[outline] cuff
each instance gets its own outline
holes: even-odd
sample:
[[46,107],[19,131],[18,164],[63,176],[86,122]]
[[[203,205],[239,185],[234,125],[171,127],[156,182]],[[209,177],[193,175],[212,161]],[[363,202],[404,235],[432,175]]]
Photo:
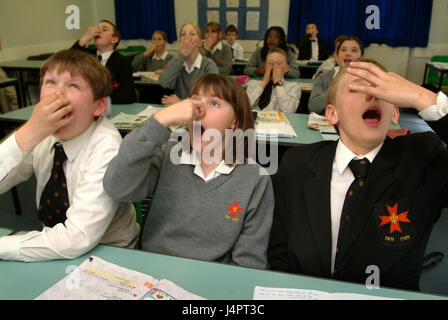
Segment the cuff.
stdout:
[[22,236],[19,235],[15,236],[8,236],[0,237],[0,260],[21,260],[20,257],[20,249],[21,237]]
[[444,117],[448,114],[448,98],[444,93],[440,92],[439,92],[437,96],[436,104],[429,107],[418,113],[420,117],[421,117],[426,121],[436,121]]
[[29,152],[23,152],[18,145],[16,139],[16,134],[14,133],[3,142],[1,146],[2,146],[0,153],[0,163],[3,163],[0,167],[0,182],[12,168],[22,161],[23,157]]

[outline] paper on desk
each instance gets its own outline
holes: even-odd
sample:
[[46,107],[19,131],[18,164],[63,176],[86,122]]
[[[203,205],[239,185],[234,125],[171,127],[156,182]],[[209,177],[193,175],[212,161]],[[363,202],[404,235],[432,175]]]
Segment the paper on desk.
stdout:
[[307,124],[309,128],[317,130],[326,129],[334,130],[335,132],[334,126],[330,125],[327,120],[325,116],[322,116],[312,111],[309,115],[308,120],[308,124]]
[[154,72],[144,71],[133,72],[133,77],[139,77],[143,79],[150,79],[155,81],[159,81],[159,75],[155,74]]
[[95,256],[91,256],[72,272],[53,286],[36,298],[36,300],[138,300],[143,299],[148,300],[167,300],[188,299],[197,300],[202,298],[187,291],[168,280],[158,280],[148,275],[118,266],[101,259]]
[[256,136],[261,138],[276,137],[287,137],[292,138],[297,137],[297,135],[284,113],[279,111],[257,111],[257,117],[255,121],[255,126]]
[[397,299],[389,298],[359,294],[347,293],[330,293],[322,291],[314,290],[299,289],[279,288],[275,288],[255,286],[253,298],[255,300],[399,300]]

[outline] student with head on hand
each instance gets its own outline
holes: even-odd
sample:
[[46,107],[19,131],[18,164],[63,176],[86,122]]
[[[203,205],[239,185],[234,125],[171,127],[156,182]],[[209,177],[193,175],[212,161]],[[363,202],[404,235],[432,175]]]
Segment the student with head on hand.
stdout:
[[132,61],[132,66],[135,71],[148,71],[153,72],[158,75],[162,72],[163,68],[166,66],[173,57],[173,55],[168,53],[165,49],[168,41],[165,31],[157,30],[153,32],[151,39],[151,44],[145,52],[134,57]]
[[[120,201],[143,199],[153,193],[153,201],[144,227],[142,249],[154,252],[210,261],[216,261],[257,268],[266,268],[266,252],[274,205],[271,181],[269,176],[260,175],[260,165],[249,161],[248,143],[245,143],[244,154],[240,154],[226,142],[233,143],[233,139],[225,141],[225,135],[237,131],[245,133],[254,127],[250,104],[244,89],[230,77],[212,74],[202,75],[192,86],[190,98],[163,109],[150,118],[144,126],[135,130],[125,137],[118,154],[111,162],[104,178],[104,187],[111,196]],[[189,130],[182,135],[182,153],[180,157],[178,142],[170,139],[171,131],[167,128],[172,125],[183,125]]]
[[341,68],[347,65],[351,62],[364,57],[364,49],[362,41],[358,38],[353,36],[346,36],[341,39],[339,46],[337,48],[337,54],[335,58],[337,65],[332,69],[318,75],[313,86],[308,105],[308,111],[320,114],[324,114],[326,107],[326,94],[331,82]]
[[[448,143],[448,97],[442,93],[436,94],[393,73],[388,73],[374,64],[363,62],[351,62],[348,68],[343,66],[332,82],[327,94],[326,116],[329,123],[337,126],[340,136],[339,141],[326,141],[291,149],[284,155],[279,170],[273,180],[276,205],[268,255],[271,268],[276,270],[361,283],[366,283],[371,272],[366,269],[370,266],[377,266],[379,286],[417,290],[426,246],[433,226],[448,203],[448,151],[439,138]],[[417,133],[390,139],[387,135],[390,124],[398,122],[400,108],[415,108],[440,137],[431,132]]]
[[41,68],[41,92],[40,101],[35,107],[29,120],[0,145],[0,193],[4,192],[35,175],[37,179],[36,200],[39,218],[43,224],[43,231],[32,231],[23,235],[0,237],[0,259],[8,260],[33,261],[56,259],[71,259],[81,256],[100,243],[124,247],[135,247],[137,238],[137,227],[134,207],[129,203],[114,200],[104,192],[102,180],[110,159],[116,155],[122,139],[116,128],[102,115],[106,108],[106,97],[112,92],[110,74],[92,55],[76,50],[64,50],[53,55]]
[[262,48],[257,48],[253,53],[248,63],[244,69],[244,74],[251,76],[263,76],[265,72],[266,68],[266,59],[268,51],[278,47],[282,49],[288,53],[290,64],[290,69],[286,75],[286,77],[293,78],[300,78],[300,73],[294,52],[288,47],[286,40],[286,35],[282,27],[277,26],[273,26],[266,31]]
[[206,57],[201,54],[203,40],[200,28],[194,22],[188,22],[181,27],[180,36],[180,53],[174,58],[173,58],[160,75],[159,80],[161,86],[166,89],[174,89],[174,94],[168,96],[166,95],[162,97],[162,104],[166,106],[179,102],[182,99],[188,98],[191,84],[202,75],[208,73],[219,73],[217,66],[210,58]]
[[[98,25],[89,27],[85,33],[72,47],[73,48],[85,51],[95,55],[102,65],[107,67],[112,76],[111,84],[112,82],[113,91],[110,96],[112,104],[127,104],[134,103],[136,100],[134,89],[134,84],[132,76],[132,68],[130,60],[114,50],[118,47],[121,38],[121,34],[117,27],[111,22],[107,20],[102,20]],[[87,49],[86,46],[92,39],[97,49]]]
[[225,33],[225,37],[227,41],[227,43],[232,49],[233,58],[238,59],[243,59],[244,57],[244,50],[241,44],[236,41],[238,37],[238,29],[233,25],[228,25],[226,28]]
[[299,105],[301,94],[301,89],[298,83],[285,81],[284,76],[290,69],[287,52],[279,48],[275,48],[269,52],[266,59],[266,70],[262,80],[251,80],[248,82],[246,91],[249,97],[253,109],[267,111],[276,110],[284,112],[295,112]]
[[210,58],[214,61],[218,68],[219,74],[226,75],[230,74],[232,69],[232,65],[233,61],[232,51],[231,47],[227,45],[222,42],[222,30],[220,24],[216,22],[208,22],[204,28],[204,37],[205,35],[204,48],[205,56]]
[[312,78],[315,79],[322,73],[323,73],[329,70],[333,70],[337,65],[336,59],[337,55],[337,49],[340,43],[345,39],[346,35],[339,35],[334,41],[334,51],[332,55],[321,64],[314,74]]

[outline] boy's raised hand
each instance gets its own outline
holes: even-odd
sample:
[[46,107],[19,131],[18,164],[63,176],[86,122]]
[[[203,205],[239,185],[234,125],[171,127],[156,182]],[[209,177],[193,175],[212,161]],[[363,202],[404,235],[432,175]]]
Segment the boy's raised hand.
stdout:
[[46,97],[45,97],[36,105],[30,118],[16,133],[16,142],[23,151],[30,151],[42,141],[50,135],[54,134],[59,129],[68,125],[74,117],[71,115],[72,107],[68,99],[63,96],[57,96],[56,94],[52,94]]
[[360,78],[372,84],[372,86],[366,86],[350,84],[349,88],[356,91],[371,95],[377,98],[403,108],[414,108],[419,111],[421,111],[432,105],[436,104],[437,95],[429,90],[417,85],[394,73],[382,71],[379,67],[371,63],[363,62],[351,62],[346,72]]
[[276,63],[273,67],[272,74],[272,79],[274,83],[276,83],[284,79],[284,73],[281,67],[277,64]]
[[272,65],[266,64],[266,66],[263,78],[260,84],[260,85],[263,89],[268,85],[269,81],[273,80],[272,77],[273,69]]
[[95,38],[96,36],[100,34],[100,28],[97,26],[90,26],[85,33],[80,39],[78,42],[79,45],[83,47],[84,46],[89,42]]
[[201,101],[189,98],[188,98],[161,110],[154,115],[154,118],[161,124],[166,127],[171,125],[176,126],[191,125],[193,121],[201,119],[203,115],[204,109],[203,103]]

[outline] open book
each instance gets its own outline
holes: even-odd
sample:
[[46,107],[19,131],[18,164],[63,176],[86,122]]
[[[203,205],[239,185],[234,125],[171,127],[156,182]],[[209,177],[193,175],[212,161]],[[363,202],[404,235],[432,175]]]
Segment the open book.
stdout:
[[293,138],[297,137],[297,135],[284,113],[279,111],[257,111],[257,115],[255,121],[255,126],[256,136],[261,138],[278,137],[282,137]]
[[112,118],[111,121],[117,129],[133,129],[142,125],[154,114],[160,109],[150,106],[148,106],[146,109],[137,114],[131,114],[121,113]]
[[168,280],[158,280],[148,275],[124,268],[101,259],[95,256],[91,256],[64,278],[36,298],[36,300],[203,300],[203,298],[187,291]]
[[144,71],[133,72],[133,77],[137,78],[141,78],[142,80],[149,79],[155,81],[159,81],[159,75],[155,74],[154,72]]

